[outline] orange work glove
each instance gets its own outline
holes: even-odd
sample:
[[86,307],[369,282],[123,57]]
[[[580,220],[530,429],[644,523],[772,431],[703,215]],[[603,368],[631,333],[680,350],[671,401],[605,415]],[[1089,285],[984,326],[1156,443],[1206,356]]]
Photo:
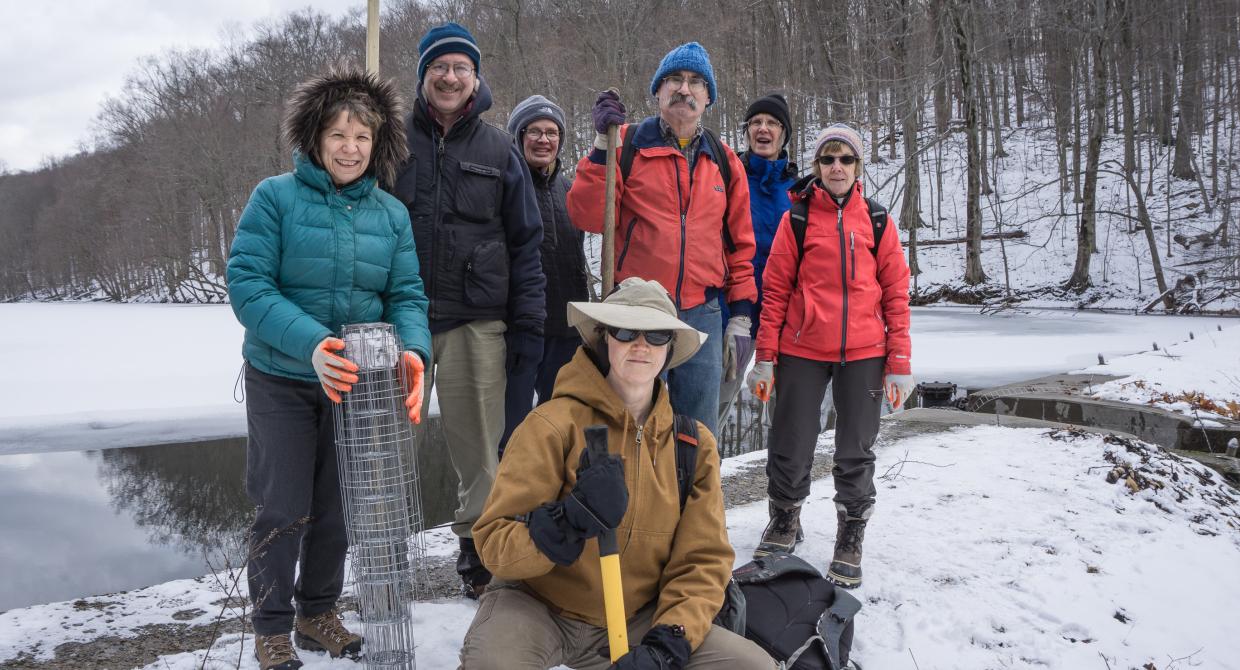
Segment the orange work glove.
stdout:
[[312,355],[312,365],[326,395],[335,403],[341,403],[340,393],[350,391],[353,384],[357,382],[358,378],[356,374],[351,374],[358,371],[358,366],[349,360],[331,353],[329,351],[340,351],[345,348],[345,344],[341,339],[333,337],[327,337],[316,346]]
[[767,402],[770,398],[774,381],[774,369],[772,361],[759,361],[751,369],[747,377],[746,381],[751,392],[762,402]]
[[420,424],[421,418],[421,407],[423,403],[424,391],[424,372],[425,366],[420,356],[412,351],[405,351],[402,355],[402,361],[406,368],[406,382],[408,394],[405,405],[408,410],[409,419],[415,424]]

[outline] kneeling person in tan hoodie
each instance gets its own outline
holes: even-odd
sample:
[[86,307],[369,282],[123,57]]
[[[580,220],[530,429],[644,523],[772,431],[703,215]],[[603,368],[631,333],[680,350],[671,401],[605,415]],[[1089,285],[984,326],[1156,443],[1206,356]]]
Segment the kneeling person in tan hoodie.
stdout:
[[[461,651],[461,668],[550,668],[563,664],[576,669],[673,670],[716,668],[771,670],[776,663],[755,643],[711,623],[723,601],[734,558],[726,530],[715,438],[699,423],[695,478],[682,511],[676,468],[674,415],[660,373],[692,357],[706,337],[677,318],[674,304],[658,282],[630,278],[602,303],[569,303],[569,319],[586,342],[558,375],[552,400],[535,408],[513,434],[483,512],[473,530],[480,556],[497,580],[482,597]],[[589,540],[614,527],[618,541],[628,638],[640,642],[613,666],[609,661],[598,543]],[[608,427],[608,458],[582,462],[584,428],[599,424]]]

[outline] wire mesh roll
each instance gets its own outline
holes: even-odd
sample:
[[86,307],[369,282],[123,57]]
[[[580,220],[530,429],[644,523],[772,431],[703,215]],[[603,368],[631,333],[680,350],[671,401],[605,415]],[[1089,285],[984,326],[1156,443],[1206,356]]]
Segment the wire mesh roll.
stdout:
[[393,326],[385,323],[350,324],[343,328],[344,356],[359,366],[358,380],[335,408],[335,431],[341,490],[351,554],[352,573],[363,626],[365,668],[378,670],[415,668],[411,607],[427,584],[423,524],[413,431],[404,404],[408,386],[407,373],[400,361],[402,346]]

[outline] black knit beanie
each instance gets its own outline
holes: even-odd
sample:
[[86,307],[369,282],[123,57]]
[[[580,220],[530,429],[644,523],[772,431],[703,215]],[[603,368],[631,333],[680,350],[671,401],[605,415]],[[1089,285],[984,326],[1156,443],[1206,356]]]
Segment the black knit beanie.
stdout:
[[790,114],[787,102],[783,95],[776,93],[770,93],[753,101],[748,108],[745,115],[746,123],[754,116],[760,113],[769,114],[782,124],[784,128],[783,141],[783,146],[787,147],[792,131],[790,120]]

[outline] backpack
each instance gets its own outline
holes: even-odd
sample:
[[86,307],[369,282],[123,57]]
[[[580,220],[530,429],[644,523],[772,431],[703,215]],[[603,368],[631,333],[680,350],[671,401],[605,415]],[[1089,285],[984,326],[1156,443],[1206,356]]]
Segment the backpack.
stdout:
[[854,619],[861,607],[860,601],[846,591],[829,582],[811,565],[799,557],[783,552],[776,552],[755,560],[735,570],[726,592],[725,603],[714,623],[746,637],[760,646],[779,663],[780,670],[841,670],[860,667],[849,660],[854,632]]
[[[730,162],[717,135],[708,128],[703,128],[703,136],[710,149],[710,155],[717,166],[724,182],[725,189],[731,185],[731,173]],[[637,150],[634,141],[637,133],[636,124],[630,125],[630,131],[625,133],[619,163],[622,181],[626,181],[631,171]],[[725,193],[725,210],[722,221],[722,230],[723,240],[728,253],[735,253],[737,249],[731,235],[728,223],[727,199]]]
[[697,421],[688,415],[676,414],[674,420],[674,428],[676,435],[676,468],[681,512],[683,512],[692,487],[696,469],[696,452],[698,445]]
[[[790,222],[797,245],[797,253],[798,262],[804,255],[804,242],[808,221],[808,197],[799,197],[794,199],[789,211]],[[887,210],[884,206],[873,199],[866,197],[865,201],[868,207],[873,234],[874,246],[869,250],[877,258],[879,244],[888,222]],[[799,193],[803,193],[814,178],[810,175],[794,184],[793,189]]]

